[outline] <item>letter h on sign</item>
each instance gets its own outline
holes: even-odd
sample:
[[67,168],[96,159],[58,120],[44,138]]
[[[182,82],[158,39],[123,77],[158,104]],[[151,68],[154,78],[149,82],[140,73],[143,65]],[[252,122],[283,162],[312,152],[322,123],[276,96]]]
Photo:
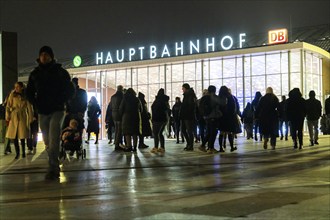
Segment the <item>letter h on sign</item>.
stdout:
[[288,42],[288,33],[287,29],[279,29],[275,30],[270,30],[268,33],[268,43],[271,44],[277,44],[284,43]]

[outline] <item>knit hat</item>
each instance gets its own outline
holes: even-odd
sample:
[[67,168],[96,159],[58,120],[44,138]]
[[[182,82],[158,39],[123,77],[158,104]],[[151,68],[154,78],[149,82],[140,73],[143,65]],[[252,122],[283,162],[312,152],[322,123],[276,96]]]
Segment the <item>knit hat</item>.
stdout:
[[39,56],[42,55],[40,54],[44,52],[47,53],[49,55],[50,55],[51,58],[54,59],[54,54],[52,48],[48,46],[44,46],[40,48],[39,52]]

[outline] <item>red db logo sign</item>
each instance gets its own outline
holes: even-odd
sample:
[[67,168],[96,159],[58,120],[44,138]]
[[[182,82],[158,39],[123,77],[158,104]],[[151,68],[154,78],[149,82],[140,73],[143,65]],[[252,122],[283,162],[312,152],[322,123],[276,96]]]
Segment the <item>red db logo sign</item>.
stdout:
[[270,30],[268,33],[268,44],[277,44],[284,43],[288,42],[288,33],[287,29],[278,29],[276,30]]

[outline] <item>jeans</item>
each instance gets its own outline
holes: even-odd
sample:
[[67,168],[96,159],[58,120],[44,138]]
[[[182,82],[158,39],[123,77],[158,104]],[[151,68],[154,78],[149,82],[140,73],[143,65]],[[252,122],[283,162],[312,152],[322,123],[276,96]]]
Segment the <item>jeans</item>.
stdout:
[[114,121],[115,127],[115,147],[119,147],[119,144],[122,143],[122,128],[121,123],[123,122],[119,121]]
[[167,123],[165,122],[154,122],[152,123],[153,125],[154,141],[154,147],[157,148],[158,148],[160,142],[160,147],[163,148],[165,147],[165,142],[163,132]]
[[187,147],[189,148],[193,148],[194,137],[193,133],[195,121],[193,120],[182,120],[181,127],[182,132],[187,142]]
[[307,124],[309,133],[310,141],[317,141],[318,139],[318,131],[319,121],[317,120],[307,120]]
[[39,120],[40,128],[42,132],[44,143],[45,143],[47,152],[48,152],[49,172],[59,172],[59,159],[60,141],[60,137],[62,125],[64,117],[64,111],[59,111],[46,115],[40,114],[39,116]]

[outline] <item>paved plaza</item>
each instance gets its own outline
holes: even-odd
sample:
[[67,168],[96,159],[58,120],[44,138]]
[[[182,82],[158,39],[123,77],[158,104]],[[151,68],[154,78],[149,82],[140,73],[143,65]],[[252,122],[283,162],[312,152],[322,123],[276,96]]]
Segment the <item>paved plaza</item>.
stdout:
[[108,145],[106,140],[101,140],[98,145],[90,144],[84,146],[87,152],[87,159],[68,158],[63,162],[59,181],[45,181],[44,178],[47,167],[47,156],[42,142],[38,142],[37,153],[18,160],[14,160],[15,154],[3,155],[3,144],[0,145],[1,152],[0,161],[0,220],[14,219],[142,219],[191,219],[303,219],[328,220],[330,215],[330,136],[320,135],[319,145],[308,147],[308,137],[305,135],[305,146],[303,150],[292,149],[292,141],[277,140],[277,150],[264,150],[262,143],[239,136],[236,142],[238,150],[232,153],[228,147],[225,153],[208,154],[198,150],[199,144],[195,144],[195,152],[183,152],[184,144],[176,144],[174,139],[166,139],[166,152],[162,154],[149,153],[154,139],[147,139],[146,142],[150,147],[146,149],[138,149],[137,153],[114,152],[114,145]]

